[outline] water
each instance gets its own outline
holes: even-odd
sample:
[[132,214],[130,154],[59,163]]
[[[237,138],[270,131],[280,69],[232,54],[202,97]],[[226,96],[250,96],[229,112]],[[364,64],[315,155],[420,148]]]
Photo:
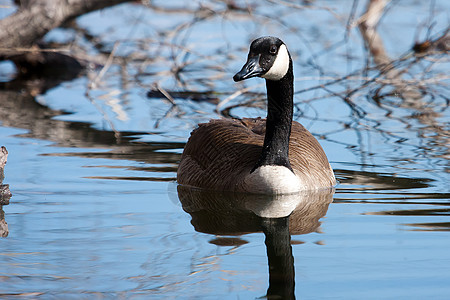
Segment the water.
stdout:
[[[8,236],[0,239],[0,297],[8,299],[21,295],[29,298],[220,299],[255,299],[274,292],[305,299],[446,299],[450,291],[449,150],[448,80],[440,80],[424,89],[421,99],[403,99],[383,87],[380,106],[373,98],[376,85],[361,88],[352,99],[366,114],[358,117],[341,98],[320,89],[308,91],[303,90],[324,82],[315,66],[326,67],[326,76],[337,77],[361,68],[366,61],[357,30],[350,33],[351,40],[330,52],[322,53],[323,47],[341,41],[352,2],[345,7],[334,7],[330,1],[319,1],[315,6],[295,15],[293,9],[268,2],[257,6],[251,18],[245,13],[233,13],[207,18],[173,35],[156,37],[155,32],[173,30],[177,24],[192,21],[192,15],[181,12],[151,11],[138,5],[124,5],[78,18],[77,23],[102,39],[106,50],[119,40],[118,54],[128,58],[125,69],[118,64],[112,66],[94,89],[87,88],[100,70],[93,68],[84,76],[44,89],[34,98],[26,87],[20,91],[0,90],[0,144],[7,147],[9,154],[4,183],[9,184],[13,196],[0,213],[8,225]],[[295,118],[306,126],[320,141],[340,182],[336,189],[324,195],[304,195],[298,198],[274,201],[182,190],[175,182],[177,164],[190,131],[199,123],[218,116],[215,104],[243,86],[232,83],[231,78],[244,62],[249,39],[267,33],[283,36],[295,58],[296,104]],[[397,57],[409,49],[417,28],[417,20],[424,22],[433,15],[435,33],[449,25],[442,12],[449,9],[447,1],[435,1],[435,5],[398,1],[389,11],[379,28],[390,56]],[[146,97],[156,81],[167,90],[202,91],[210,101],[197,101],[175,96],[175,106],[162,97]],[[243,83],[253,92],[231,99],[225,108],[256,98],[265,88],[257,79]],[[228,110],[232,116],[264,116],[264,107],[239,106]],[[448,59],[444,55],[426,72],[427,78],[437,78],[448,71]],[[184,85],[169,74],[161,72],[184,60],[189,63],[183,77]],[[47,39],[63,40],[81,33],[67,29],[53,32]],[[13,68],[3,62],[0,66],[0,78],[4,83],[13,77]],[[187,59],[181,50],[163,46],[163,42],[195,48]],[[80,43],[94,55],[97,50],[82,36]],[[328,86],[335,94],[345,91],[345,83]],[[222,3],[208,2],[209,8],[224,9]],[[408,80],[424,71],[416,66]],[[281,19],[266,20],[271,14],[284,15]],[[141,61],[129,57],[136,54],[147,55]],[[280,20],[302,31],[290,31]],[[353,87],[362,83],[356,80],[345,82]],[[332,13],[319,7],[332,7]]]

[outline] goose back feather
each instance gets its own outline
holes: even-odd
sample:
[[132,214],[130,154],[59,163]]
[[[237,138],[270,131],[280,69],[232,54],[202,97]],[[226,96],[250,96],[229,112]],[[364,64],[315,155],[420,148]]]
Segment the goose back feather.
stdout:
[[[177,179],[179,184],[213,190],[218,190],[244,192],[246,191],[242,184],[245,178],[256,164],[261,154],[265,134],[266,120],[259,118],[254,119],[246,118],[241,120],[229,119],[218,119],[205,123],[199,124],[198,128],[193,131],[183,152],[181,162],[179,166]],[[300,123],[293,121],[289,143],[289,159],[293,170],[304,190],[335,186],[336,181],[332,169],[322,148],[316,139]]]

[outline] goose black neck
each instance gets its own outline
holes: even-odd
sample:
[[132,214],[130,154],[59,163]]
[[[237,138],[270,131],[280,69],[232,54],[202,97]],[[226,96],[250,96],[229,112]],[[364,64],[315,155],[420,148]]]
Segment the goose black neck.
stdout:
[[284,166],[293,171],[288,158],[289,150],[289,141],[291,130],[293,111],[293,72],[292,61],[290,61],[288,71],[284,77],[278,81],[266,80],[267,95],[268,103],[268,110],[266,124],[266,132],[261,156],[254,168],[252,172],[262,165],[277,165]]

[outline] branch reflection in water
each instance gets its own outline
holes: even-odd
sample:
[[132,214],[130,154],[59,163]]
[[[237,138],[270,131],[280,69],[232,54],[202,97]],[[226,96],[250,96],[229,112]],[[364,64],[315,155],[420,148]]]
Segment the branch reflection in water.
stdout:
[[[291,245],[291,235],[305,234],[318,231],[321,223],[320,218],[324,217],[333,198],[334,189],[314,191],[307,191],[300,193],[284,195],[259,195],[206,191],[179,185],[178,190],[178,196],[184,210],[192,216],[191,222],[196,231],[221,236],[237,236],[257,232],[263,232],[265,236],[265,243],[267,251],[269,271],[269,286],[267,292],[267,299],[295,299],[295,282],[294,261]],[[218,238],[210,242],[215,244],[230,245],[226,240]],[[231,238],[232,243],[241,244],[238,239]]]

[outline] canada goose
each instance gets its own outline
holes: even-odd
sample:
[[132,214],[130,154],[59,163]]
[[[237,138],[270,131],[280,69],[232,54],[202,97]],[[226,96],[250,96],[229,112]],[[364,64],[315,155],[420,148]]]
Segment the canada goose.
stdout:
[[293,69],[291,57],[284,43],[277,37],[261,37],[251,43],[247,61],[240,71],[233,78],[235,82],[254,77],[263,77],[266,81],[268,108],[267,119],[256,118],[256,119],[245,118],[241,120],[223,119],[215,119],[199,125],[192,133],[184,149],[177,174],[178,184],[212,190],[245,192],[261,194],[280,194],[295,193],[302,190],[318,189],[335,186],[336,182],[333,171],[322,148],[316,139],[298,122],[292,121],[293,113]]

